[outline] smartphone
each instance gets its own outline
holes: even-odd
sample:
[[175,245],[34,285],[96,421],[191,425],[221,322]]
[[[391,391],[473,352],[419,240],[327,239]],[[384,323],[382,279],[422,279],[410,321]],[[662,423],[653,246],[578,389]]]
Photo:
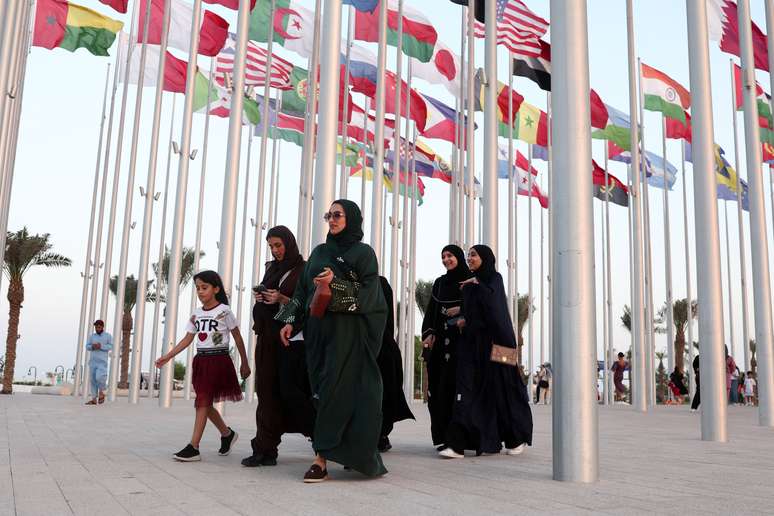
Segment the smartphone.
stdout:
[[258,284],[260,285],[255,286],[252,288],[253,292],[258,293],[262,293],[268,290],[263,284]]

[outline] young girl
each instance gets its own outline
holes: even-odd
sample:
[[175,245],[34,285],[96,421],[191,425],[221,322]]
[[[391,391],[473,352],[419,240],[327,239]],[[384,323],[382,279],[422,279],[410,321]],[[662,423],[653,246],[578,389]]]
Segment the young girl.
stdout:
[[745,406],[754,406],[755,402],[755,392],[756,382],[753,376],[751,371],[748,371],[745,379],[744,386]]
[[192,438],[189,444],[173,456],[178,461],[188,462],[200,460],[199,444],[208,418],[221,433],[221,444],[218,455],[224,456],[229,454],[233,445],[237,440],[238,434],[227,426],[219,413],[213,408],[213,404],[225,400],[238,401],[242,399],[242,393],[233,363],[229,354],[229,332],[233,337],[241,357],[240,373],[243,379],[251,375],[243,340],[235,317],[228,306],[228,300],[221,278],[216,272],[208,270],[194,275],[195,288],[202,307],[195,310],[186,328],[186,334],[175,347],[156,361],[156,366],[160,368],[196,340],[197,353],[193,361],[192,381],[196,396],[195,404],[196,414]]

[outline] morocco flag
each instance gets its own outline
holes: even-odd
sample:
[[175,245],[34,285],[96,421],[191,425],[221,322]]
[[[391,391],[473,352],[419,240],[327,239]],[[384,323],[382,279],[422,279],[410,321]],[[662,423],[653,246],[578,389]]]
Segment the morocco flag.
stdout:
[[643,63],[641,67],[642,81],[642,92],[644,96],[644,109],[652,111],[659,111],[669,118],[685,121],[684,110],[690,109],[691,98],[688,90],[664,73]]
[[79,48],[85,48],[94,55],[103,56],[109,55],[108,50],[112,45],[118,32],[122,29],[124,23],[104,16],[90,9],[75,4],[71,4],[64,0],[37,0],[32,45],[49,49],[62,48],[72,52]]
[[268,42],[269,34],[273,31],[272,37],[274,42],[306,58],[311,57],[313,49],[314,13],[297,2],[290,0],[275,0],[275,7],[272,13],[272,0],[258,0],[251,13],[248,37],[251,40],[259,42]]

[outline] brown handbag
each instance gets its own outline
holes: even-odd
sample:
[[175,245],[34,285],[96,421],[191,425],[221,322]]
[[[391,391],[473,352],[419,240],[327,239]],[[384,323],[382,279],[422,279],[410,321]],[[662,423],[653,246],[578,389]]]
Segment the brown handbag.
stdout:
[[319,283],[316,288],[310,306],[310,316],[318,319],[323,317],[332,298],[332,292],[328,283]]
[[505,365],[516,367],[518,365],[517,356],[517,349],[498,345],[493,343],[490,358],[491,361]]

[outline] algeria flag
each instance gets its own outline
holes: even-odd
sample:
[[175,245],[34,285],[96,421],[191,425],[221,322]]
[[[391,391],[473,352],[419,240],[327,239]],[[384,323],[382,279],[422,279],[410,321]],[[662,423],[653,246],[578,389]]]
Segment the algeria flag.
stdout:
[[275,0],[275,7],[272,13],[272,0],[258,0],[250,16],[249,39],[258,42],[268,42],[269,34],[273,31],[273,42],[277,43],[287,49],[293,51],[306,58],[311,57],[313,49],[314,13],[297,2],[290,0]]
[[662,72],[643,63],[641,67],[642,81],[641,87],[644,98],[644,106],[646,110],[662,112],[666,117],[679,120],[685,123],[685,111],[689,109],[691,101],[689,92],[684,87]]

